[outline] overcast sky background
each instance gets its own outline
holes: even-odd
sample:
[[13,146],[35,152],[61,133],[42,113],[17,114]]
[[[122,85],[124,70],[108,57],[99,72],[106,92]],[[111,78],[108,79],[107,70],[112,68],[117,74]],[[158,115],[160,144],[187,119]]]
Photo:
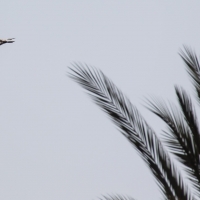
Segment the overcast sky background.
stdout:
[[131,145],[117,130],[113,124],[103,112],[94,104],[81,87],[67,77],[68,67],[74,61],[79,61],[99,68],[129,97],[133,104],[138,106],[142,113],[151,125],[159,133],[166,126],[142,106],[145,96],[153,95],[175,101],[174,84],[178,84],[183,86],[192,93],[192,87],[187,76],[184,65],[178,54],[184,43],[200,53],[200,1],[164,1],[104,0],[56,0],[10,0],[1,2],[0,13],[0,38],[15,37],[17,42],[0,46],[0,143],[0,188],[1,200],[87,200],[96,199],[103,194],[120,194],[129,195],[138,200],[155,199],[160,199],[161,195],[152,175],[142,160]]

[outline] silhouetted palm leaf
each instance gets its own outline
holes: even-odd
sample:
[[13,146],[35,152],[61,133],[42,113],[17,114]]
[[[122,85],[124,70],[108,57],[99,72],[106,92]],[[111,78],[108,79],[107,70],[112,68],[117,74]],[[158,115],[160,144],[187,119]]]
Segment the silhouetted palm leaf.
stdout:
[[[169,106],[165,103],[154,99],[152,103],[152,101],[148,101],[149,106],[148,109],[162,119],[168,126],[168,132],[165,132],[164,136],[164,140],[166,144],[170,150],[170,152],[177,156],[178,160],[185,166],[185,171],[187,172],[189,180],[191,181],[194,187],[196,193],[199,197],[200,186],[199,182],[200,178],[199,169],[199,162],[200,161],[196,160],[200,158],[196,155],[198,153],[192,132],[186,121],[184,120],[184,116],[178,109],[178,108],[171,104],[169,104]],[[176,86],[176,91],[180,90]]]
[[188,200],[193,199],[189,190],[182,178],[176,167],[175,167],[166,151],[164,149],[161,142],[158,138],[156,134],[139,113],[138,111],[114,84],[101,72],[83,65],[74,63],[71,69],[73,73],[69,75],[73,79],[89,92],[89,94],[95,102],[98,105],[110,116],[112,120],[120,130],[123,135],[128,139],[135,148],[151,170],[155,178],[158,185],[162,192],[165,199],[170,200]]
[[194,51],[193,51],[189,48],[185,46],[184,45],[184,50],[181,50],[179,54],[185,63],[187,70],[188,73],[192,79],[192,82],[195,88],[197,93],[198,100],[200,103],[200,65],[197,56]]
[[103,196],[103,198],[98,199],[101,200],[136,200],[131,197],[127,197],[119,195],[114,195],[116,196]]

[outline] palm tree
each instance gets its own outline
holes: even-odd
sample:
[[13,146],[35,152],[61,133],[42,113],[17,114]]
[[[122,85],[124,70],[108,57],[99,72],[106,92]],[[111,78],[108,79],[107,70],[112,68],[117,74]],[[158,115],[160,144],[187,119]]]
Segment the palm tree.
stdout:
[[[175,85],[175,91],[179,106],[178,108],[174,104],[156,100],[147,100],[147,108],[160,118],[166,123],[168,129],[165,131],[160,139],[153,129],[152,129],[141,115],[137,109],[129,100],[103,72],[92,67],[78,63],[74,63],[70,69],[69,76],[89,92],[89,94],[95,103],[105,112],[109,115],[111,119],[121,132],[128,140],[138,152],[141,157],[150,169],[162,194],[164,200],[195,200],[200,198],[200,136],[197,116],[191,99],[187,92],[181,87]],[[197,100],[200,104],[200,65],[197,57],[194,51],[184,46],[184,49],[180,51],[180,55],[184,62],[188,73],[191,78],[196,94]],[[187,177],[191,184],[188,186],[170,156],[172,153],[178,161],[182,164],[187,175]],[[113,196],[108,197],[103,197],[107,200],[124,200],[127,198],[120,196]],[[165,147],[169,150],[167,152]]]

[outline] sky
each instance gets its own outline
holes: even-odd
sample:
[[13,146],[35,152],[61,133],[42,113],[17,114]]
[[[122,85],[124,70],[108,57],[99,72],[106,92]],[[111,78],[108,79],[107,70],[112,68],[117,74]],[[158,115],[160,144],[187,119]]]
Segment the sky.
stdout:
[[95,200],[104,195],[111,194],[121,194],[131,196],[138,200],[158,199],[162,197],[151,173],[130,143],[124,138],[105,114],[95,105],[82,88],[67,76],[69,66],[74,62],[86,63],[103,71],[124,93],[139,110],[152,127],[157,131],[158,135],[166,128],[164,124],[144,108],[144,98],[154,96],[175,102],[174,85],[181,85],[193,95],[193,90],[183,63],[178,53],[186,44],[200,54],[200,27],[199,23],[200,15],[199,9],[200,1],[172,0],[167,1],[105,0],[73,0],[28,0],[10,0],[1,2],[0,13],[0,19],[1,25],[0,38],[14,37],[16,42],[0,46],[0,144],[0,190],[1,198],[5,200]]

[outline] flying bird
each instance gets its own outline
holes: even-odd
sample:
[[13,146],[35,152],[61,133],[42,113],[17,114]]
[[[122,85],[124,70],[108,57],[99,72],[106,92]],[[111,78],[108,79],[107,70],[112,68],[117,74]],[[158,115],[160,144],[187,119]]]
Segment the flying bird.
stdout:
[[11,43],[16,42],[12,40],[16,38],[10,38],[8,39],[0,39],[0,45],[2,45],[6,43]]

